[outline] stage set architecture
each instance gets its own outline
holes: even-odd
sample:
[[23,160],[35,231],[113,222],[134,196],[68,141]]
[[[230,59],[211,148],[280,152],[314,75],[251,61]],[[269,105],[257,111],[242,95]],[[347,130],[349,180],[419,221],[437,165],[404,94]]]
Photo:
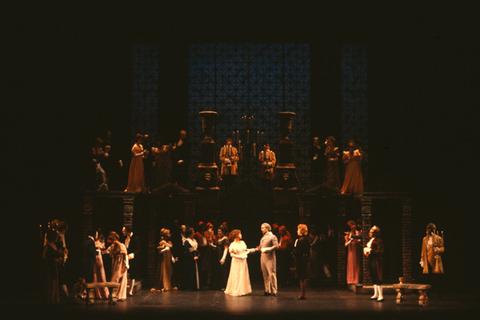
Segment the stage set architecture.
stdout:
[[[336,266],[336,283],[340,286],[346,286],[346,271],[345,228],[348,216],[360,216],[363,234],[362,244],[369,242],[369,231],[372,226],[372,220],[376,219],[375,205],[376,201],[386,201],[394,204],[395,211],[388,213],[402,222],[398,226],[402,241],[401,256],[402,273],[398,274],[405,284],[412,283],[412,250],[411,246],[412,200],[407,192],[366,192],[351,194],[342,194],[339,190],[325,182],[308,190],[298,191],[296,170],[292,155],[292,147],[294,142],[287,137],[292,130],[292,123],[295,113],[286,111],[277,113],[280,124],[281,138],[277,145],[278,151],[273,179],[273,216],[289,220],[294,224],[310,224],[328,206],[336,218],[337,257]],[[118,216],[117,225],[131,225],[137,229],[141,228],[148,233],[144,236],[147,246],[145,262],[147,266],[146,279],[148,286],[153,286],[154,282],[159,228],[158,221],[162,215],[176,216],[190,226],[194,226],[198,218],[222,220],[222,205],[219,184],[221,173],[216,163],[215,142],[212,137],[214,130],[217,111],[201,111],[202,130],[205,136],[201,143],[201,160],[194,179],[195,189],[190,191],[174,183],[168,183],[154,189],[147,193],[140,193],[116,191],[86,191],[84,199],[84,236],[87,237],[93,226],[97,215],[102,215],[96,209],[103,202],[116,202],[118,208],[123,207],[123,217]],[[226,197],[233,207],[237,201],[248,198],[261,200],[265,190],[247,180],[239,182],[226,192]],[[356,293],[372,292],[373,288],[369,272],[368,259],[364,257],[362,267],[363,278],[362,283],[348,285],[349,289]],[[248,156],[253,152],[255,160],[258,153],[258,144],[245,143],[242,147],[237,133],[239,159],[252,159]],[[142,281],[136,281],[136,290],[142,288]],[[393,287],[385,286],[387,291],[393,291]]]

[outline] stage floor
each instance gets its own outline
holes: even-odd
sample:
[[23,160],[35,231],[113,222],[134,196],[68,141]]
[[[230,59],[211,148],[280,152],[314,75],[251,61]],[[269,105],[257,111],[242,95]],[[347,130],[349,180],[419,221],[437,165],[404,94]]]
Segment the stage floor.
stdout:
[[142,290],[132,297],[111,306],[106,300],[97,300],[93,306],[86,306],[84,300],[74,299],[68,304],[57,307],[46,307],[34,299],[16,299],[8,298],[2,302],[2,310],[8,310],[6,319],[23,319],[27,316],[32,319],[38,319],[56,315],[65,319],[107,319],[113,316],[117,319],[122,318],[135,319],[156,316],[172,319],[187,318],[205,318],[228,319],[232,317],[296,319],[298,317],[320,316],[324,319],[357,317],[362,316],[374,316],[380,319],[390,318],[417,319],[443,319],[448,316],[460,319],[480,310],[476,297],[468,296],[446,295],[439,297],[435,294],[429,295],[429,304],[426,308],[418,306],[418,293],[406,294],[406,303],[402,305],[395,305],[395,294],[386,294],[383,303],[369,300],[370,294],[355,294],[346,289],[330,288],[307,288],[307,300],[294,300],[299,291],[298,287],[280,288],[278,297],[263,296],[263,288],[257,284],[250,295],[239,297],[228,296],[222,291],[211,291],[207,290],[190,292],[174,291],[159,293],[153,293],[148,290]]

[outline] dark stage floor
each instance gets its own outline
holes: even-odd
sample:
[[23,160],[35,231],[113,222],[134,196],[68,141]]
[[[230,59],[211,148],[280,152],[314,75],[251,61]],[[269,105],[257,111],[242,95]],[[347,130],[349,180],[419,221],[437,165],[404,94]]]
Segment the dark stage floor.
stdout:
[[315,316],[324,319],[340,318],[344,319],[361,316],[373,316],[378,319],[394,318],[411,319],[463,319],[479,312],[479,305],[474,296],[445,295],[441,298],[434,294],[429,297],[429,304],[426,308],[418,306],[418,294],[406,294],[407,302],[400,306],[395,304],[395,293],[386,294],[384,302],[369,301],[369,295],[355,294],[345,289],[329,288],[307,288],[307,300],[294,300],[299,291],[297,287],[280,288],[278,297],[263,296],[263,287],[254,284],[252,294],[241,297],[226,296],[223,291],[201,291],[191,292],[175,291],[160,293],[153,293],[145,289],[117,305],[108,305],[107,300],[97,300],[93,306],[86,306],[84,300],[74,299],[70,304],[51,308],[43,307],[37,299],[19,298],[2,300],[2,319],[54,319],[52,316],[64,319],[107,319],[116,318],[134,319],[152,317],[166,317],[170,319],[187,318],[204,319],[208,318],[227,319],[233,317],[294,319]]

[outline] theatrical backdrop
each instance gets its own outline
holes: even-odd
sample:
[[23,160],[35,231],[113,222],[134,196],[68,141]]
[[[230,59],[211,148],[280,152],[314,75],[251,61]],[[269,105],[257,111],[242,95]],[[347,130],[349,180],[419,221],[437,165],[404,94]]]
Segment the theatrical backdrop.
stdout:
[[[451,289],[470,277],[457,269],[467,250],[460,239],[473,207],[467,192],[471,192],[470,167],[465,155],[470,146],[474,120],[469,111],[478,97],[474,79],[473,56],[460,53],[466,45],[438,22],[432,13],[422,22],[406,8],[397,8],[398,15],[378,15],[357,6],[343,15],[312,12],[306,8],[289,17],[286,7],[276,8],[271,15],[256,11],[248,22],[232,11],[223,16],[218,8],[208,12],[197,5],[187,10],[175,10],[156,19],[144,12],[153,24],[113,21],[109,24],[79,22],[73,27],[47,31],[44,39],[23,43],[13,66],[34,71],[24,84],[30,93],[17,95],[19,105],[36,107],[18,115],[25,125],[19,133],[31,155],[19,159],[24,197],[6,210],[22,212],[28,222],[28,240],[38,252],[19,258],[19,266],[26,268],[32,263],[41,263],[42,238],[50,220],[67,220],[69,252],[68,285],[73,285],[80,276],[82,243],[91,228],[101,228],[106,237],[111,230],[120,233],[124,224],[131,224],[140,239],[139,280],[144,290],[153,287],[160,230],[184,224],[196,228],[200,221],[218,226],[226,221],[231,229],[240,229],[249,248],[259,244],[261,223],[284,225],[293,236],[299,223],[306,223],[323,237],[322,249],[329,272],[320,277],[323,284],[356,290],[372,285],[367,259],[360,261],[363,274],[359,289],[347,286],[347,251],[344,238],[349,219],[361,223],[365,245],[370,227],[378,225],[385,245],[384,282],[421,282],[420,253],[426,225],[432,221],[445,236],[445,284]],[[145,161],[145,192],[127,191],[135,135],[149,135],[149,145],[171,151]],[[347,169],[341,158],[351,142],[363,154],[359,166],[363,179],[363,190],[341,192]],[[93,162],[92,152],[97,136],[111,145],[111,160],[105,181]],[[238,175],[228,180],[223,174],[220,154],[229,137],[238,152]],[[261,155],[267,142],[277,159],[271,180]],[[263,283],[258,256],[249,258],[252,282]],[[333,165],[325,156],[325,144],[330,136],[340,158]],[[187,152],[179,155],[180,130],[186,130]],[[38,282],[39,272],[26,275],[24,282]],[[163,177],[157,171],[158,163],[169,163]],[[320,150],[313,145],[317,136]],[[16,173],[8,172],[14,182]],[[236,8],[246,14],[247,8]]]

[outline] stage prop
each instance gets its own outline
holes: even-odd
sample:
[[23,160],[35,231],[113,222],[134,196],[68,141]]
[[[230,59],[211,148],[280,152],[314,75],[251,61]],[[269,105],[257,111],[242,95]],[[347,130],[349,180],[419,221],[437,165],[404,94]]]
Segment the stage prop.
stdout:
[[397,293],[396,300],[396,304],[402,305],[405,301],[404,292],[404,290],[417,290],[419,293],[419,297],[418,304],[423,307],[426,307],[428,304],[428,297],[427,295],[428,291],[431,287],[431,285],[425,284],[407,284],[399,283],[397,284],[393,284],[393,288],[395,289]]
[[95,288],[102,288],[107,287],[109,290],[109,297],[108,304],[110,304],[115,305],[117,301],[117,289],[119,288],[120,284],[116,282],[94,282],[92,283],[88,283],[85,285],[87,292],[86,304],[89,305],[93,305],[95,300]]

